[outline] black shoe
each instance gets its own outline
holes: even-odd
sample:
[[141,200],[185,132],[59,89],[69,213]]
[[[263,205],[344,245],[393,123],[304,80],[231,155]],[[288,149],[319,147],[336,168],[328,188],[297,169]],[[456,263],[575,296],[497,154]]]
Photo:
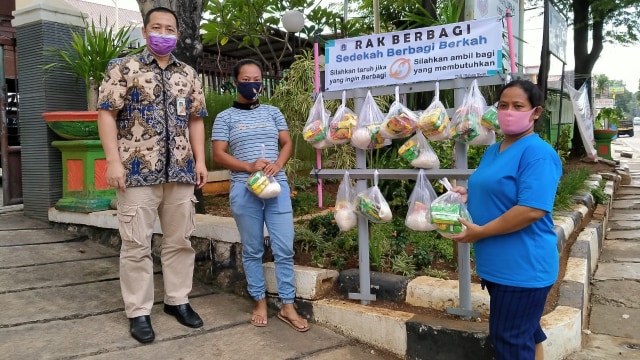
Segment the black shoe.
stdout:
[[175,316],[179,323],[185,326],[193,328],[198,328],[203,326],[203,322],[199,315],[192,309],[189,303],[178,305],[170,305],[164,304],[164,312],[171,315]]
[[151,316],[147,315],[129,318],[130,326],[130,332],[133,338],[137,340],[141,343],[150,343],[155,339],[155,335],[151,325],[150,317]]

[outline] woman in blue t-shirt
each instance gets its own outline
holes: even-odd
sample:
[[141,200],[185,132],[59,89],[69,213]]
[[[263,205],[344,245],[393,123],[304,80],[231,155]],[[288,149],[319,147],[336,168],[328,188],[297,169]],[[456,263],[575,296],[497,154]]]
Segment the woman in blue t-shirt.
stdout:
[[489,147],[468,182],[468,190],[462,187],[453,188],[467,200],[468,209],[474,222],[460,221],[467,227],[466,231],[453,237],[455,241],[474,244],[476,270],[490,294],[490,337],[497,359],[541,359],[543,355],[542,342],[547,338],[539,324],[549,291],[557,279],[559,267],[559,256],[556,244],[557,240],[551,215],[558,183],[562,173],[561,162],[557,152],[534,132],[534,123],[542,114],[543,96],[537,85],[525,80],[513,80],[502,89],[498,106],[498,121],[505,139]]
[[[223,111],[216,118],[211,136],[214,161],[231,170],[230,205],[241,238],[243,265],[247,281],[249,295],[256,301],[250,320],[251,324],[257,327],[267,326],[267,314],[266,291],[262,262],[264,251],[264,230],[265,224],[269,233],[270,243],[274,257],[277,286],[282,305],[277,317],[298,331],[304,332],[310,329],[307,320],[299,316],[294,306],[295,293],[293,257],[293,241],[294,237],[293,216],[289,185],[283,168],[291,156],[293,145],[284,116],[276,107],[260,104],[258,98],[262,90],[262,66],[253,60],[245,59],[238,62],[234,68],[235,84],[238,90],[237,99],[232,107]],[[280,186],[281,192],[275,197],[263,199],[251,192],[246,186],[247,180],[251,174],[261,170],[266,176],[274,178]]]

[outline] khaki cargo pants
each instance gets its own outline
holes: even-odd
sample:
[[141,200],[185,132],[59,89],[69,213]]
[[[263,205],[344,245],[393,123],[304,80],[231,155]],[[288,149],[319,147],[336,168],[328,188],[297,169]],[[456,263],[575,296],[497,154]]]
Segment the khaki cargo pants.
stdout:
[[195,227],[195,207],[194,186],[187,184],[169,183],[150,186],[132,187],[117,191],[119,230],[122,241],[120,256],[120,281],[126,316],[131,318],[150,314],[154,299],[154,286],[153,263],[151,253],[151,240],[155,221],[158,217],[163,234],[161,248],[161,256],[164,287],[164,303],[171,305],[187,304],[192,285],[195,252],[191,246],[189,238]]

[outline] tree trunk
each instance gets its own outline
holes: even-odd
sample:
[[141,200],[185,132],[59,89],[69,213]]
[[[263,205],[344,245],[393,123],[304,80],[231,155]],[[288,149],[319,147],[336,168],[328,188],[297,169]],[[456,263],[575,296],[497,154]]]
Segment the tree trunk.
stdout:
[[[148,11],[156,7],[165,7],[171,9],[177,14],[178,20],[178,28],[180,35],[177,46],[173,53],[179,60],[184,62],[191,66],[197,70],[198,60],[202,53],[203,49],[199,32],[202,13],[202,0],[137,0],[143,18]],[[202,189],[195,189],[193,194],[197,197],[196,210],[197,213],[202,214],[206,213]]]
[[156,7],[162,6],[170,9],[177,13],[180,37],[176,48],[173,53],[180,60],[197,69],[197,63],[203,49],[199,32],[202,12],[202,0],[137,0],[143,18],[148,11]]
[[91,111],[97,111],[97,105],[99,94],[99,84],[97,84],[95,80],[93,78],[89,80],[89,86],[88,93],[89,91],[88,102],[89,100],[88,106],[88,110]]
[[437,0],[422,0],[422,7],[431,15],[433,19],[437,19],[437,10],[436,8]]
[[544,94],[544,100],[546,101],[547,97],[548,79],[550,68],[549,38],[549,5],[548,0],[544,0],[544,8],[543,39],[540,60],[540,65],[537,80],[538,85]]
[[[593,68],[603,49],[603,29],[604,17],[594,17],[592,28],[592,46],[591,51],[588,50],[589,36],[589,20],[592,1],[578,0],[573,0],[574,24],[574,58],[581,61],[576,61],[575,68],[575,77],[574,86],[577,90],[586,82],[590,83],[590,79]],[[586,153],[584,145],[582,143],[578,128],[575,122],[572,140],[571,157],[576,158],[583,157]]]

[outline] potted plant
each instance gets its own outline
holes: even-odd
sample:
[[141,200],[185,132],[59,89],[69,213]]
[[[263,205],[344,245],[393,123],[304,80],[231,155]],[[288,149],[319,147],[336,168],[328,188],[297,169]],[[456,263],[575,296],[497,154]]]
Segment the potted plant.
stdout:
[[98,27],[93,21],[88,25],[85,20],[86,29],[72,33],[72,42],[63,49],[49,49],[48,53],[55,61],[43,67],[47,70],[64,69],[75,73],[77,79],[82,79],[86,86],[88,111],[60,111],[46,112],[42,114],[49,128],[66,140],[52,142],[52,146],[58,148],[62,154],[62,198],[58,200],[55,206],[57,210],[80,212],[89,212],[107,210],[115,196],[115,190],[109,187],[106,181],[106,160],[99,136],[97,122],[98,117],[97,102],[99,87],[103,80],[108,63],[113,59],[123,55],[132,43],[130,36],[130,27],[125,27],[115,31],[112,26],[102,26],[102,19]]
[[85,21],[86,27],[84,31],[72,32],[73,41],[64,48],[57,48],[49,49],[48,53],[55,61],[43,67],[45,70],[52,71],[59,68],[73,72],[78,79],[82,79],[86,86],[88,111],[59,111],[42,113],[45,120],[50,128],[63,138],[72,140],[85,139],[98,139],[97,124],[97,102],[99,87],[104,77],[107,66],[110,61],[126,53],[133,41],[130,37],[130,26],[120,28],[115,32],[113,26],[103,26],[101,19],[98,27],[92,19],[90,25]]
[[594,137],[597,139],[611,139],[617,135],[617,127],[622,119],[624,119],[624,115],[620,109],[616,108],[611,108],[607,107],[600,110],[596,118],[594,126]]

